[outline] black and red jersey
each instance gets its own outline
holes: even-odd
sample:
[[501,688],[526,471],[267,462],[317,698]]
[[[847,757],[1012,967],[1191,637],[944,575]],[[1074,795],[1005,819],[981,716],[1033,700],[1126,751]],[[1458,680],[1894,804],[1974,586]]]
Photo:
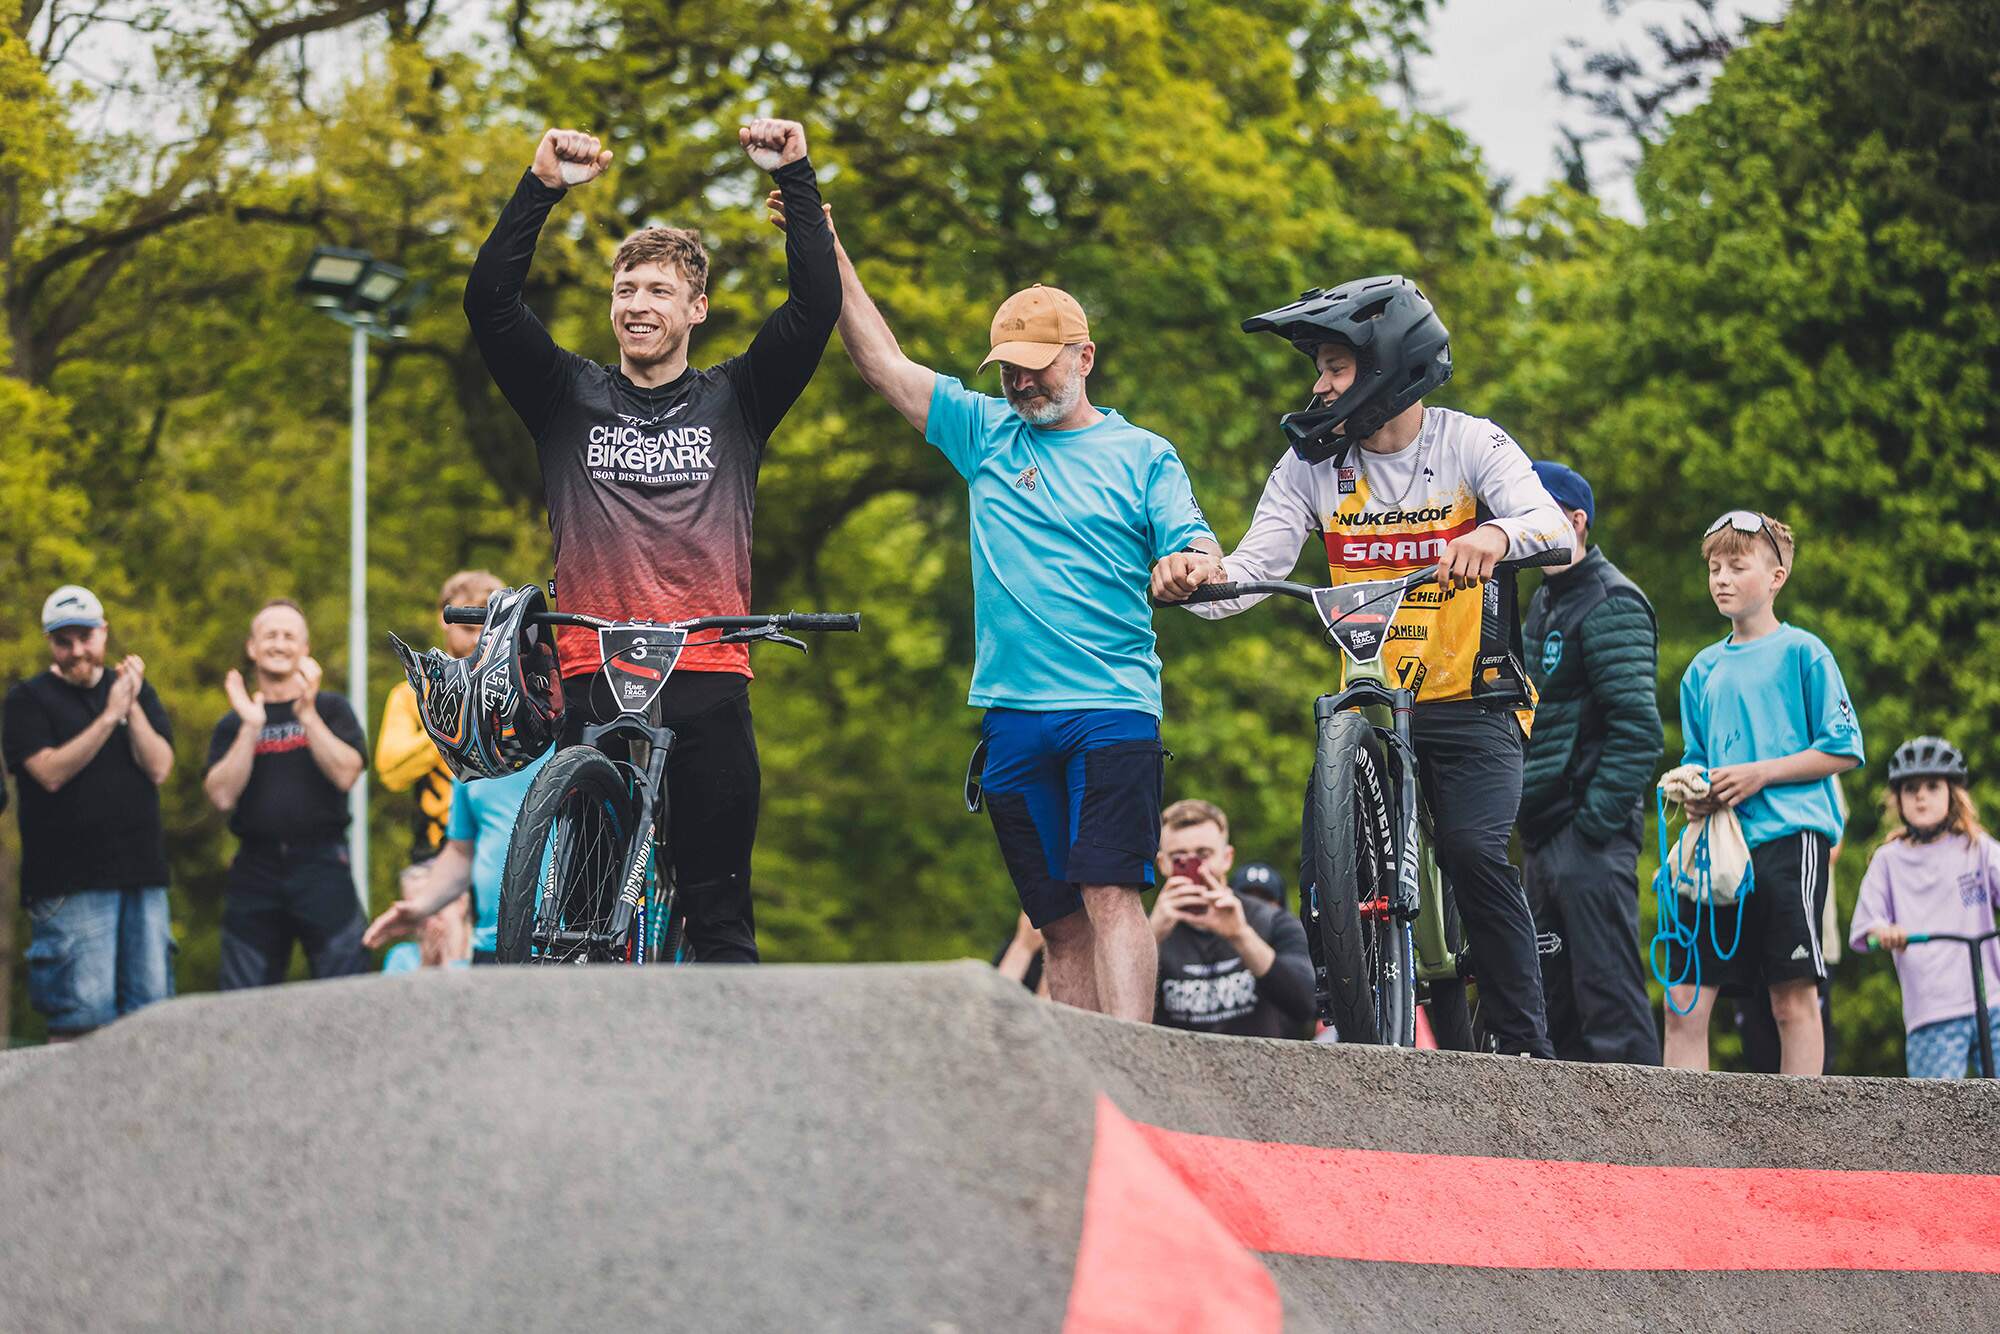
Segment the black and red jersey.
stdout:
[[[765,322],[745,352],[709,369],[690,368],[670,384],[649,388],[634,384],[614,365],[597,364],[557,346],[521,297],[540,229],[551,207],[565,193],[525,174],[475,261],[465,292],[466,314],[489,371],[536,441],[554,549],[556,601],[560,609],[616,618],[670,620],[750,611],[752,522],[757,477],[767,439],[811,378],[840,312],[840,282],[812,166],[802,159],[772,173],[794,225],[786,232],[789,297]],[[751,674],[745,645],[688,647],[679,669]],[[564,674],[595,670],[600,661],[594,632],[563,627],[557,640]]]

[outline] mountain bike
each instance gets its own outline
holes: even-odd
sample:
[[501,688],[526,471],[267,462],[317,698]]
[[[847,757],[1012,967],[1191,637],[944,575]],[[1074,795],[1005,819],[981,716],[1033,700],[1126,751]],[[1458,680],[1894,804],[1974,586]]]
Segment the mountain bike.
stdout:
[[[672,870],[667,774],[676,734],[661,722],[660,697],[684,649],[694,645],[771,642],[805,651],[806,644],[784,632],[858,631],[858,613],[808,613],[704,617],[668,623],[610,620],[579,613],[547,611],[526,618],[540,625],[595,629],[603,664],[600,670],[619,711],[616,718],[584,728],[581,743],[557,750],[528,789],[507,850],[500,894],[496,948],[499,963],[552,964],[688,962],[684,913],[677,909]],[[451,624],[484,624],[484,607],[446,607],[442,619]],[[712,630],[716,638],[690,639]]]
[[[1996,1069],[1991,1016],[1988,1006],[1982,946],[2000,936],[2000,928],[1977,935],[1939,932],[1911,933],[1907,938],[1906,945],[1934,942],[1956,942],[1965,946],[1970,956],[1973,980],[1982,1078],[1996,1079]],[[1871,945],[1879,944],[1872,934],[1869,939]]]
[[[1300,913],[1313,958],[1320,1013],[1344,1042],[1413,1046],[1417,1004],[1429,1004],[1431,1027],[1440,1047],[1472,1049],[1473,1015],[1465,987],[1471,973],[1455,899],[1432,850],[1432,797],[1424,790],[1411,737],[1410,717],[1423,676],[1421,659],[1392,682],[1381,660],[1385,646],[1396,638],[1395,618],[1409,594],[1437,581],[1432,566],[1407,576],[1324,588],[1278,580],[1209,584],[1197,589],[1185,602],[1225,601],[1264,593],[1309,602],[1343,657],[1341,688],[1314,701],[1316,747],[1302,824]],[[1570,551],[1553,551],[1497,564],[1493,573],[1569,562]]]

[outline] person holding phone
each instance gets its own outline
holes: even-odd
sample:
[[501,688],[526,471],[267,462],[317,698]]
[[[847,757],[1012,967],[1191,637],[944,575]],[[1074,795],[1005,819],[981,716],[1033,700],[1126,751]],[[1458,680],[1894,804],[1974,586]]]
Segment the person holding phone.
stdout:
[[1150,917],[1160,956],[1154,1023],[1201,1032],[1264,1037],[1303,1037],[1308,1032],[1314,1007],[1312,963],[1302,925],[1277,903],[1260,895],[1238,896],[1226,880],[1234,861],[1226,814],[1210,802],[1189,799],[1173,803],[1163,811],[1158,869],[1165,878]]

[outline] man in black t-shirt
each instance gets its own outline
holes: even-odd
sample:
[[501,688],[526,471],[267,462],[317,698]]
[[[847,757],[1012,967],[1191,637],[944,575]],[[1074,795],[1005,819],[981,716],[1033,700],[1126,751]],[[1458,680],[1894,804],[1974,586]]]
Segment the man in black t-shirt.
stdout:
[[211,738],[205,789],[241,841],[225,884],[220,987],[225,990],[282,982],[288,970],[295,940],[302,945],[314,978],[365,972],[370,963],[360,941],[367,922],[355,895],[346,837],[349,815],[346,795],[365,769],[365,738],[348,700],[319,688],[323,669],[310,655],[308,625],[298,605],[280,598],[265,605],[253,620],[245,649],[256,670],[256,690],[249,690],[238,670],[228,672],[224,685],[232,710],[217,723]]
[[1160,948],[1155,1023],[1207,1033],[1273,1037],[1303,1037],[1314,1015],[1314,980],[1309,948],[1300,922],[1277,903],[1259,893],[1239,895],[1224,880],[1234,862],[1226,814],[1207,801],[1181,800],[1163,811],[1159,869],[1164,880],[1150,918]]
[[30,1001],[45,1017],[52,1040],[74,1037],[173,993],[172,948],[158,789],[173,764],[170,723],[138,657],[127,655],[113,670],[105,667],[108,627],[100,602],[88,590],[72,585],[58,589],[44,604],[42,621],[52,658],[50,669],[12,687],[6,696],[0,736],[6,767],[17,775],[22,843],[21,894],[33,933],[27,956]]
[[[766,444],[813,374],[840,313],[840,282],[802,125],[761,119],[739,129],[739,141],[758,168],[769,172],[800,225],[786,234],[788,295],[740,354],[704,370],[689,366],[692,330],[706,319],[708,258],[696,233],[648,226],[624,241],[612,262],[610,316],[620,355],[617,365],[598,364],[557,346],[522,297],[540,230],[554,204],[607,169],[613,154],[585,132],[549,130],[474,262],[463,303],[477,345],[495,382],[533,437],[544,486],[560,609],[617,618],[668,620],[749,612],[754,491]],[[687,914],[687,939],[698,962],[754,962],[757,957],[749,880],[761,779],[749,704],[747,648],[709,642],[687,646],[662,696],[662,716],[678,737],[668,781],[675,873]],[[567,626],[557,631],[567,706],[564,745],[611,712],[594,632]]]

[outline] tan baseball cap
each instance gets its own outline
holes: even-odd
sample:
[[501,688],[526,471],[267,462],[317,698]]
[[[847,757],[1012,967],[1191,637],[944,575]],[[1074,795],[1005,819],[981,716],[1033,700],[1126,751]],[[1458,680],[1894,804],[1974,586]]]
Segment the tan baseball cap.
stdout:
[[1051,364],[1063,347],[1091,340],[1085,311],[1073,297],[1061,289],[1038,284],[1012,295],[1000,306],[993,319],[990,333],[991,351],[980,365],[980,369],[998,360],[1030,370],[1041,370]]

